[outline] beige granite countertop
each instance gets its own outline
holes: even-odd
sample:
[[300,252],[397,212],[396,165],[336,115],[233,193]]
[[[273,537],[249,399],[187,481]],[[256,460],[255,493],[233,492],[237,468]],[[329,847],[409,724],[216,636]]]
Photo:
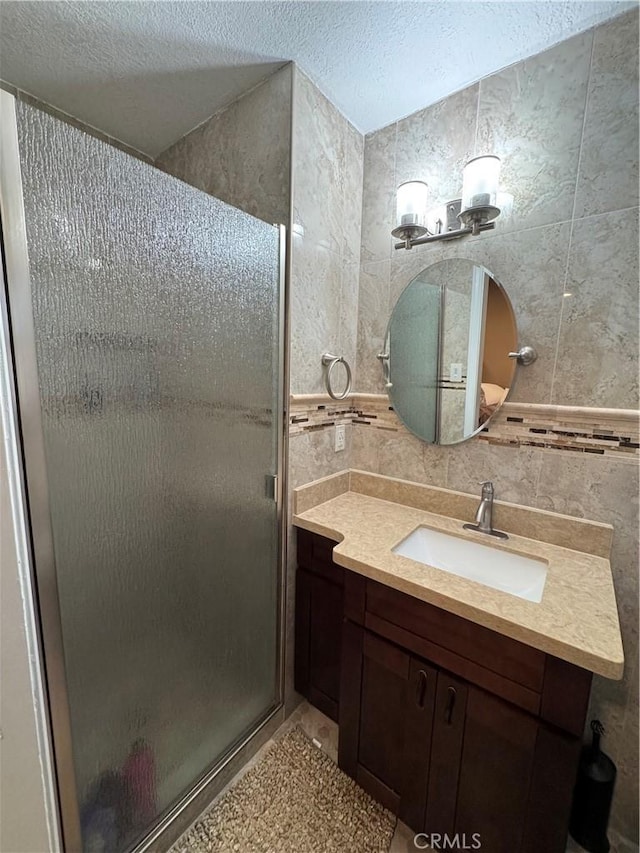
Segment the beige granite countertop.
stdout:
[[[294,493],[294,525],[339,541],[333,552],[337,564],[612,680],[622,678],[624,659],[609,554],[612,530],[611,526],[496,501],[494,526],[509,533],[508,541],[495,540],[488,543],[486,535],[462,529],[462,519],[471,521],[478,499],[469,495],[349,470],[297,489]],[[542,601],[537,604],[392,553],[392,548],[418,527],[423,525],[501,549],[541,559],[549,563]]]

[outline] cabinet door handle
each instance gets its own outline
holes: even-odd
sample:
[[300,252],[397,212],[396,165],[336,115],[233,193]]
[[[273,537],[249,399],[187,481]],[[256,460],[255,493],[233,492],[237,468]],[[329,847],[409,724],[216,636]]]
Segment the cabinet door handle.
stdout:
[[423,708],[424,704],[427,684],[427,673],[423,670],[419,670],[416,688],[416,700],[418,707]]
[[455,688],[450,686],[447,690],[448,697],[447,702],[445,713],[445,721],[447,725],[451,724],[457,693]]

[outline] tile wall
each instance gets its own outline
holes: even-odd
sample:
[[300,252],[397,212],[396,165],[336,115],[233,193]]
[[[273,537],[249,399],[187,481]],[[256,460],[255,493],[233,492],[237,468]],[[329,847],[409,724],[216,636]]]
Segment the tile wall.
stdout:
[[267,222],[287,225],[289,221],[291,146],[291,106],[293,65],[289,63],[176,142],[156,159],[155,165],[186,182]]
[[[637,298],[638,271],[637,232],[638,227],[637,12],[632,12],[516,65],[366,138],[358,347],[358,392],[382,391],[379,363],[374,358],[383,340],[389,313],[400,292],[419,270],[443,258],[463,256],[486,265],[505,287],[515,308],[521,341],[533,343],[540,353],[537,363],[520,375],[513,399],[530,402],[627,408],[638,406]],[[456,242],[398,250],[392,249],[395,186],[408,178],[424,180],[433,190],[434,204],[460,194],[463,163],[472,155],[496,152],[503,161],[502,185],[514,198],[493,232]],[[620,137],[618,158],[604,157],[599,164],[610,180],[600,179],[596,194],[588,168],[599,149],[613,146],[610,136]]]
[[[403,430],[392,431],[355,424],[351,429],[350,466],[475,493],[479,479],[493,478],[499,498],[614,524],[615,530],[612,559],[627,662],[625,679],[618,683],[595,678],[590,716],[600,716],[607,729],[604,746],[618,764],[619,776],[611,823],[628,838],[638,840],[638,474],[636,433],[613,449],[615,431],[598,440],[598,414],[578,415],[582,429],[564,427],[549,410],[559,406],[634,410],[638,405],[638,14],[635,10],[506,69],[365,138],[361,268],[359,295],[356,392],[383,393],[381,369],[375,357],[381,348],[390,311],[400,292],[421,269],[443,258],[463,256],[486,265],[505,288],[515,308],[521,343],[536,346],[540,357],[532,367],[521,370],[511,400],[548,407],[537,411],[535,425],[505,420],[485,435],[457,447],[430,447]],[[503,165],[501,184],[513,198],[492,232],[458,242],[395,251],[392,246],[395,188],[404,179],[424,180],[432,191],[434,204],[460,195],[462,168],[467,158],[480,153],[498,153]]]
[[342,355],[353,365],[356,357],[358,280],[359,274],[364,140],[362,136],[300,70],[296,68],[294,81],[293,148],[293,193],[291,311],[291,393],[315,393],[324,389],[321,355],[327,351]]
[[[293,394],[321,393],[325,389],[321,357],[324,351],[342,355],[355,366],[358,317],[358,292],[360,252],[364,138],[297,67],[294,76],[292,168],[293,201],[290,294],[290,387]],[[289,514],[292,491],[298,486],[348,466],[350,430],[345,451],[336,454],[333,449],[333,431],[322,429],[315,432],[294,432],[289,434]],[[293,531],[289,524],[287,601],[286,710],[291,710],[301,698],[293,690],[294,611],[296,552]]]

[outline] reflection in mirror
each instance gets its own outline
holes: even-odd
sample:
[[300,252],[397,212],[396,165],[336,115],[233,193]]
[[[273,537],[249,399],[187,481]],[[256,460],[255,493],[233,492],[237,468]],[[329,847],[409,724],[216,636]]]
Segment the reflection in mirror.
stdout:
[[474,436],[499,408],[506,398],[513,383],[516,365],[508,354],[517,348],[517,330],[512,306],[503,288],[487,269],[468,260],[451,259],[430,266],[413,279],[401,294],[394,308],[388,325],[385,350],[385,378],[390,399],[398,416],[409,430],[429,443],[454,444]]

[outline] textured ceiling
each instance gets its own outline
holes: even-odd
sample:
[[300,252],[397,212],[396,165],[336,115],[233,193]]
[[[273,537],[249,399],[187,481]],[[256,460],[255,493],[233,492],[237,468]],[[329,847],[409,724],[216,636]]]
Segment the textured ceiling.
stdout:
[[308,3],[303,0],[208,2],[0,2],[0,78],[154,157],[226,103],[290,60],[294,60],[363,133],[376,129],[435,101],[489,74],[638,4],[613,0],[520,0],[516,2],[484,2],[480,0],[432,0],[428,2],[341,0]]

